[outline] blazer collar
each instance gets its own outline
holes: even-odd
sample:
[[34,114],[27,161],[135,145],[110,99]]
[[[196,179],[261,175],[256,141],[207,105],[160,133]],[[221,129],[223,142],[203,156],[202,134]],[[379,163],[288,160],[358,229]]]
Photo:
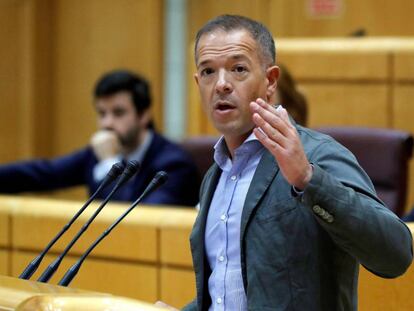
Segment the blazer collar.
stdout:
[[[254,210],[277,174],[279,170],[278,164],[274,157],[269,151],[265,150],[256,170],[247,193],[245,202],[243,208],[241,220],[241,224],[240,235],[241,242],[243,241],[246,228],[252,214]],[[243,243],[239,244],[242,248]]]

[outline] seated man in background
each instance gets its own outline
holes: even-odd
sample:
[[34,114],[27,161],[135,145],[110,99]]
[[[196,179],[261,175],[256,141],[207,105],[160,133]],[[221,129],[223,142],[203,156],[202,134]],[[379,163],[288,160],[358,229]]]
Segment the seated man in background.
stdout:
[[[71,154],[51,160],[38,160],[21,162],[0,166],[0,193],[13,193],[29,191],[53,190],[83,184],[88,185],[90,193],[94,192],[113,164],[121,160],[138,160],[141,164],[141,170],[113,196],[114,200],[125,201],[133,201],[140,195],[157,172],[163,170],[167,172],[169,176],[168,182],[160,188],[145,198],[143,202],[153,204],[195,205],[197,202],[198,188],[196,169],[191,159],[182,149],[154,131],[151,119],[150,109],[151,101],[149,84],[145,79],[129,71],[117,70],[104,75],[97,83],[94,91],[95,107],[98,117],[98,123],[100,130],[92,136],[90,144],[84,148]],[[98,197],[103,198],[108,194],[112,187],[108,186]]]

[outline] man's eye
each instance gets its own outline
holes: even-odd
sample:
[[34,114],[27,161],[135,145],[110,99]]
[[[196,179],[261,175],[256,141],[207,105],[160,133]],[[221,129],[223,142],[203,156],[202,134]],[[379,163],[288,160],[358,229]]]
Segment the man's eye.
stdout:
[[245,66],[236,66],[234,69],[234,71],[239,72],[237,73],[242,73],[248,70],[247,69]]
[[202,76],[209,75],[213,73],[214,72],[213,69],[209,68],[206,68],[202,70],[201,73]]
[[112,113],[114,113],[114,116],[119,117],[123,116],[125,113],[125,111],[123,110],[116,110]]

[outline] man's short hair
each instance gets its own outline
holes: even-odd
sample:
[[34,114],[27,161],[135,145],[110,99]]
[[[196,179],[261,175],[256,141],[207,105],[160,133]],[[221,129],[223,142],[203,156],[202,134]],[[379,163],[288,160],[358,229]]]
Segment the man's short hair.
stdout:
[[263,61],[269,64],[275,64],[276,57],[275,44],[272,36],[269,30],[261,23],[246,17],[237,15],[221,15],[207,22],[197,33],[195,41],[195,59],[197,63],[197,49],[200,38],[204,35],[218,30],[222,30],[226,32],[230,32],[236,30],[247,30],[249,33],[256,42],[262,53]]
[[95,99],[103,97],[110,96],[122,91],[130,92],[134,106],[138,115],[145,111],[150,107],[151,103],[150,86],[146,79],[138,75],[127,70],[115,70],[103,75],[97,82],[94,91],[94,95]]

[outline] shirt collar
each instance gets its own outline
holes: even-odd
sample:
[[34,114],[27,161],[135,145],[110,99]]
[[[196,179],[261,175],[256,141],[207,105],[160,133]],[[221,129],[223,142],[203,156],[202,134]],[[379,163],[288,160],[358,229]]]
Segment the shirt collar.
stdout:
[[135,160],[141,163],[145,155],[145,154],[149,148],[153,139],[154,134],[153,131],[149,130],[148,129],[147,134],[144,138],[143,142],[131,153],[126,157],[128,161]]
[[[253,132],[246,138],[246,139],[235,151],[235,156],[241,155],[243,154],[252,155],[260,149],[264,148],[263,146]],[[232,161],[223,135],[217,142],[214,147],[215,151],[214,152],[214,160],[223,171],[223,169],[228,161]]]

